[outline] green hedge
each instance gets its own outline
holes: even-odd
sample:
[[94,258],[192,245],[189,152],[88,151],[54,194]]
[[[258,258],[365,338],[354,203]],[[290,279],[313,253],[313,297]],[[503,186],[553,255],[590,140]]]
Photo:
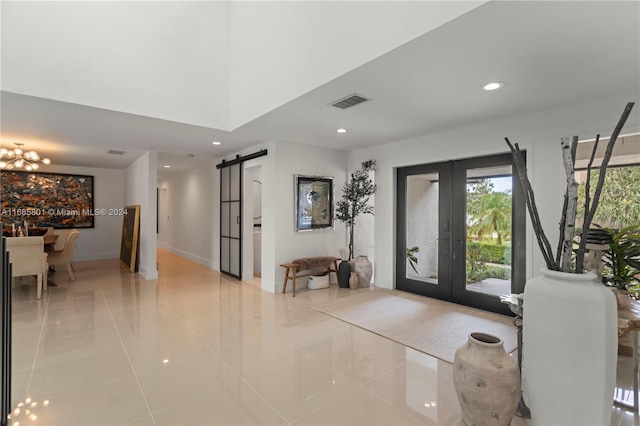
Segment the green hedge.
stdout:
[[481,256],[481,261],[486,262],[509,265],[511,264],[511,247],[503,245],[502,246],[468,241],[467,244],[467,250],[480,248]]

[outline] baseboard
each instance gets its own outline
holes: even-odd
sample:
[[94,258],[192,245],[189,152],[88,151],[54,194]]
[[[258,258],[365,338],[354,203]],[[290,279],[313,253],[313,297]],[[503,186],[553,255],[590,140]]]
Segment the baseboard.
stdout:
[[90,253],[92,252],[86,253],[79,253],[77,250],[73,258],[72,262],[81,261],[89,261],[96,260],[113,259],[113,258],[117,259],[120,257],[119,252],[102,252]]
[[153,280],[158,279],[158,273],[157,269],[152,271],[147,270],[147,269],[140,265],[138,274],[140,275],[146,280]]
[[204,266],[210,269],[215,270],[214,263],[213,261],[191,254],[182,250],[167,246],[165,249],[170,252],[179,256],[186,258]]

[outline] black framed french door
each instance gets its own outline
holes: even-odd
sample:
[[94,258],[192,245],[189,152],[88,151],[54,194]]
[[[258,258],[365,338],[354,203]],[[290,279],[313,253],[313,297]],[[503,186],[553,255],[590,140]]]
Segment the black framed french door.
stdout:
[[396,289],[509,315],[508,307],[499,301],[500,294],[519,293],[523,291],[525,279],[525,210],[523,194],[512,170],[512,158],[510,153],[397,168],[396,245]]

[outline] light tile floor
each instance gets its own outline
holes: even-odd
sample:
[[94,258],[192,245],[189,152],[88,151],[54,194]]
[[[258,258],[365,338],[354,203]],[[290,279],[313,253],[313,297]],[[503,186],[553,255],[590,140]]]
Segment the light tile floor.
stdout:
[[[326,425],[463,425],[451,377],[452,365],[313,310],[310,304],[354,295],[354,291],[333,286],[329,289],[297,292],[297,297],[261,291],[259,280],[241,283],[160,249],[158,259],[160,280],[146,281],[124,271],[117,260],[75,262],[77,281],[73,283],[63,270],[49,275],[56,284],[36,302],[34,286],[28,281],[19,282],[13,292],[13,406],[29,398],[38,404],[14,418],[22,425]],[[613,408],[611,425],[638,425],[638,417],[627,411]],[[516,417],[512,425],[528,424]]]

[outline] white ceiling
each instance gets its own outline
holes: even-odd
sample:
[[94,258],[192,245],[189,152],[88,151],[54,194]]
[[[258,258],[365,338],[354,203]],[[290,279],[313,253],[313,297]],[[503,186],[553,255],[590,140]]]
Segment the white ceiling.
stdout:
[[[56,9],[57,2],[17,2],[10,11],[11,17],[20,16],[24,22],[9,24],[4,0],[2,4],[2,62],[1,133],[3,147],[17,139],[51,157],[55,163],[101,167],[124,167],[148,149],[184,156],[189,152],[200,158],[218,158],[261,141],[275,139],[352,150],[429,133],[624,93],[633,101],[640,96],[640,2],[515,2],[466,3],[452,11],[439,2],[426,2],[439,17],[420,30],[415,24],[391,41],[374,40],[379,50],[366,46],[367,53],[344,65],[349,49],[338,50],[343,74],[333,78],[340,66],[329,67],[311,79],[296,80],[285,74],[271,86],[279,92],[270,96],[267,90],[277,68],[269,63],[267,75],[261,75],[259,64],[254,65],[255,80],[247,81],[247,91],[263,88],[258,97],[262,102],[243,113],[245,118],[261,113],[267,105],[274,108],[231,131],[217,130],[231,124],[232,102],[224,93],[228,88],[216,86],[216,66],[225,60],[224,48],[203,16],[229,13],[224,2],[179,2],[187,5],[157,6],[165,2],[146,2],[154,11],[144,10],[155,24],[134,25],[143,9],[140,3],[122,18],[123,26],[114,27],[114,16],[108,14],[110,25],[101,24],[102,15],[93,10],[97,2],[69,2],[64,5],[82,4],[84,16],[92,16],[90,22],[71,22]],[[32,37],[28,31],[32,7],[43,7],[34,16],[60,18],[64,25]],[[370,97],[373,101],[343,111],[327,105],[331,102],[354,92]],[[482,92],[481,85],[492,80],[505,81],[505,88],[494,92]],[[89,74],[87,70],[111,62],[109,73]],[[38,36],[54,40],[57,47],[38,48]],[[124,157],[116,157],[105,154],[107,148],[128,151]],[[280,63],[282,69],[293,67],[299,75],[305,69],[298,64]],[[279,89],[290,80],[297,90],[284,93]],[[171,54],[184,49],[185,67]],[[329,37],[322,59],[337,41]],[[357,12],[364,13],[371,2],[360,2]],[[304,33],[305,25],[291,25],[289,29]],[[372,16],[379,20],[381,13],[389,15],[388,10],[376,10]],[[82,39],[81,34],[93,34],[96,27],[101,35]],[[334,130],[343,126],[350,131],[339,136]],[[223,140],[224,146],[212,147],[212,140]],[[318,65],[301,53],[300,61]],[[370,19],[364,33],[376,28]],[[410,41],[418,31],[430,31]],[[239,18],[247,14],[248,1]],[[462,14],[444,25],[437,24]],[[191,31],[182,31],[196,21]],[[161,156],[159,164],[170,158]],[[395,44],[400,46],[386,53]]]

